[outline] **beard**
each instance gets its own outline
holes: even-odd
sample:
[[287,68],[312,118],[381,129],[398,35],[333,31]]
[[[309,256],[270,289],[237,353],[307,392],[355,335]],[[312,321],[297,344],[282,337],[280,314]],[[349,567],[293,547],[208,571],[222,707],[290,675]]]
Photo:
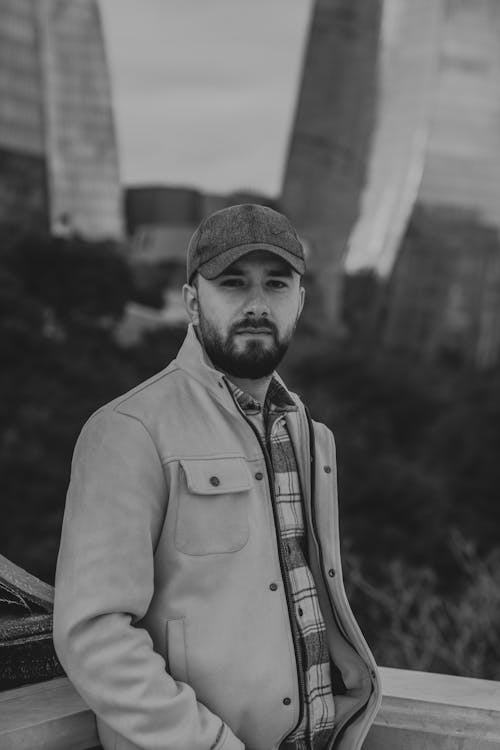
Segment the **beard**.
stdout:
[[[287,350],[295,328],[295,324],[280,338],[276,325],[265,318],[257,320],[246,319],[232,325],[225,338],[200,311],[199,318],[199,331],[205,351],[215,367],[232,376],[244,379],[258,379],[271,375],[281,361]],[[236,338],[240,329],[263,329],[269,332],[272,338],[271,343],[258,340],[249,340],[238,346]]]

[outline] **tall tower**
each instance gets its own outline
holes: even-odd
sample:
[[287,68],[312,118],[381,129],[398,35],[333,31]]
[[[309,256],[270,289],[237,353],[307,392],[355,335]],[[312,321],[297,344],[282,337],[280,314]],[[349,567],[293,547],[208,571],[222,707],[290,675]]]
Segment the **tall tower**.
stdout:
[[365,180],[367,157],[373,124],[377,90],[377,64],[382,0],[315,0],[304,63],[295,121],[290,144],[282,195],[282,207],[297,227],[310,249],[308,265],[318,279],[322,292],[323,308],[329,323],[338,323],[343,265],[349,236],[358,214],[361,195]]
[[[428,136],[422,156],[422,179],[415,196],[422,211],[417,215],[420,239],[410,237],[387,270],[392,271],[391,291],[384,334],[385,342],[389,347],[431,360],[444,355],[457,357],[479,368],[491,367],[500,360],[500,100],[498,81],[500,77],[500,0],[433,0],[433,7],[440,6],[432,103],[429,115]],[[415,18],[415,7],[423,4],[409,2],[408,9]],[[426,38],[430,37],[430,24],[425,24]],[[411,84],[412,92],[419,88]]]
[[461,210],[473,210],[484,224],[500,229],[500,2],[496,0],[442,0],[443,16],[436,98],[419,197],[419,201],[428,206],[446,206]]
[[31,0],[0,0],[0,224],[10,235],[16,227],[23,226],[27,229],[42,230],[48,228],[48,198],[46,186],[45,129],[42,98],[42,84],[36,4]]
[[0,224],[12,226],[20,223],[37,228],[45,226],[52,232],[71,231],[90,239],[122,237],[124,227],[116,141],[111,100],[110,84],[97,0],[0,0],[0,164],[9,167],[0,171]]

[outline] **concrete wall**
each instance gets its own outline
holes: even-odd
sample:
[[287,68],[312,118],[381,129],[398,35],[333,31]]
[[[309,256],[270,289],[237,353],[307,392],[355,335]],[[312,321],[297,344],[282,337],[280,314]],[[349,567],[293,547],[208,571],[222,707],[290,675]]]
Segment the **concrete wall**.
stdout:
[[[404,670],[381,668],[383,695],[382,706],[363,746],[363,750],[500,750],[500,683],[498,682]],[[94,716],[65,677],[0,693],[0,747],[15,750],[96,750],[98,743]]]

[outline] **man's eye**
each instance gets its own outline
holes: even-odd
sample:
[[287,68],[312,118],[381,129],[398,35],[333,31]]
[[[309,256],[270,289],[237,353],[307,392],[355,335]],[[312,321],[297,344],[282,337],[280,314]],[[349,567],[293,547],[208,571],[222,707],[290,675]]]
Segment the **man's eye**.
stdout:
[[268,285],[273,288],[276,289],[283,289],[287,287],[287,283],[283,281],[278,279],[272,279],[268,281]]

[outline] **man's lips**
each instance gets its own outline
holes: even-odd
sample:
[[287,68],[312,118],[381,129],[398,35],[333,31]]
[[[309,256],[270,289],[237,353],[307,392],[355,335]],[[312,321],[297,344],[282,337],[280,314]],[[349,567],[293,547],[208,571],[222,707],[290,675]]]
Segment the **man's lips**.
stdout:
[[267,328],[242,328],[244,329],[239,329],[235,332],[238,334],[257,334],[261,335],[263,334],[272,335],[272,330],[271,330]]

